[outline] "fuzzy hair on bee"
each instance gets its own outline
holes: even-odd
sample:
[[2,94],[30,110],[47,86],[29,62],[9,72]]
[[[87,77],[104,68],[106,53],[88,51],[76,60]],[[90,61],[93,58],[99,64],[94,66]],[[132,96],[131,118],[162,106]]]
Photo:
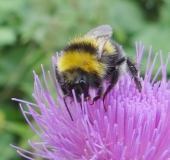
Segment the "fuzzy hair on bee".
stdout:
[[[72,90],[74,89],[78,103],[81,101],[81,94],[84,94],[85,100],[89,100],[89,91],[91,87],[97,90],[97,95],[92,99],[93,103],[100,98],[104,100],[111,89],[115,86],[118,81],[121,74],[125,69],[129,71],[133,78],[138,90],[141,91],[142,87],[138,75],[138,70],[134,61],[131,60],[125,53],[120,45],[111,39],[112,33],[112,28],[108,25],[102,25],[93,29],[83,36],[79,36],[70,41],[63,51],[63,54],[59,56],[56,66],[56,78],[58,81],[65,97],[70,96],[68,97],[73,97]],[[105,81],[109,81],[109,85],[104,92],[103,85]]]

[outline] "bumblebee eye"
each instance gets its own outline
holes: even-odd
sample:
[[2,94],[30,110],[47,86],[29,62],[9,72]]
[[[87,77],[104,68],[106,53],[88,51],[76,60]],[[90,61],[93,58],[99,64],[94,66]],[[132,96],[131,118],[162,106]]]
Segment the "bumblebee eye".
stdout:
[[86,84],[85,80],[80,80],[80,84]]

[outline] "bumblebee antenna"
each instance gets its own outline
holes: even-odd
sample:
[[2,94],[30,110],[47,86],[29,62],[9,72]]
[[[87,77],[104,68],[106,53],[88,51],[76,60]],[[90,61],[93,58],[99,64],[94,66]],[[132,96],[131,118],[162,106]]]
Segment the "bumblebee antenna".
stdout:
[[72,121],[74,121],[74,120],[70,111],[68,107],[66,102],[66,98],[69,94],[70,93],[67,94],[63,97],[64,103],[68,113],[69,113],[69,115]]

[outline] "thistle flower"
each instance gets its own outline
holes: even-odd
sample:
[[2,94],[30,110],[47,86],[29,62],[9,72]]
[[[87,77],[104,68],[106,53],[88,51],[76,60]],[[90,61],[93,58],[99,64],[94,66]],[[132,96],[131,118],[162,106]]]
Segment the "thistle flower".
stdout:
[[[29,141],[30,146],[37,152],[35,153],[13,146],[18,149],[18,153],[28,159],[32,160],[31,155],[37,156],[48,159],[55,160],[67,159],[70,160],[167,160],[170,156],[170,82],[166,78],[166,71],[169,61],[170,53],[165,64],[163,62],[162,54],[160,51],[160,57],[161,65],[153,78],[152,77],[152,73],[158,54],[156,54],[152,64],[150,66],[151,48],[150,48],[148,56],[148,61],[144,78],[141,78],[142,88],[143,86],[141,93],[139,93],[134,82],[129,75],[125,75],[111,91],[106,98],[105,104],[107,108],[107,113],[104,109],[102,100],[98,100],[94,105],[90,105],[89,103],[84,101],[82,95],[82,104],[78,104],[74,95],[74,102],[66,101],[74,121],[72,121],[66,108],[63,99],[62,94],[57,82],[51,76],[50,72],[48,72],[48,80],[45,74],[43,67],[42,68],[44,80],[44,86],[39,80],[38,75],[34,72],[35,81],[34,86],[34,96],[36,103],[27,102],[22,100],[13,99],[21,102],[20,106],[26,120],[35,133],[43,140],[40,142],[33,142]],[[144,48],[141,43],[136,45],[137,61],[139,66],[143,55]],[[38,125],[40,129],[37,129],[29,120],[27,115],[31,115]],[[56,58],[53,57],[53,68],[55,68],[56,62]],[[26,104],[28,111],[23,110],[23,104]],[[161,76],[161,80],[156,82],[157,76]],[[30,154],[30,157],[26,156]]]

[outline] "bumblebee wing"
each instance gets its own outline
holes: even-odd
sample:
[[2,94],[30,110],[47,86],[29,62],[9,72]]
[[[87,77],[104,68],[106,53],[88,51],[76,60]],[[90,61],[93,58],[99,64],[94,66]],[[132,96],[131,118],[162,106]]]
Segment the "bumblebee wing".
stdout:
[[63,56],[65,52],[63,51],[59,51],[61,52],[57,52],[57,56],[59,57]]
[[98,49],[98,58],[101,58],[101,54],[102,55],[105,44],[109,41],[107,40],[110,40],[111,37],[113,32],[111,26],[107,25],[103,25],[99,26],[89,31],[85,36],[89,37],[94,38],[101,43],[100,44],[100,45]]
[[105,37],[106,38],[111,38],[113,31],[112,33],[112,29],[111,26],[107,25],[103,25],[99,26],[89,31],[86,35],[86,36],[91,37],[97,39],[103,38],[102,39]]

